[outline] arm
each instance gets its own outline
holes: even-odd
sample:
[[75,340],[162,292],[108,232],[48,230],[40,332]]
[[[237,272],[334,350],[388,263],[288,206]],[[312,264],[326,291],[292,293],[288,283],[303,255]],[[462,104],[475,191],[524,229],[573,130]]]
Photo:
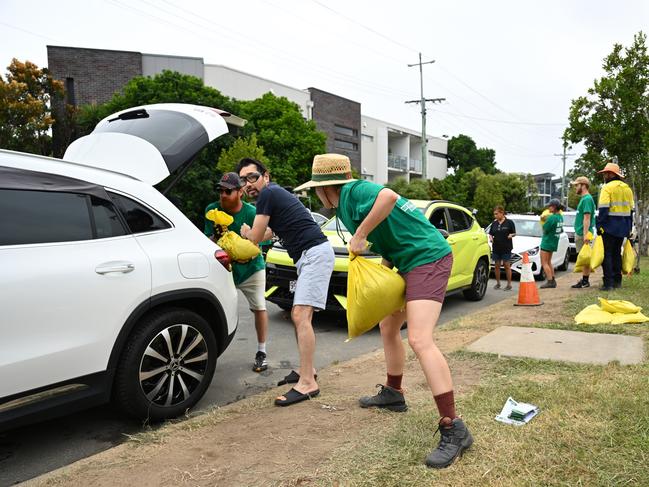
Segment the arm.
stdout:
[[512,233],[508,234],[508,239],[513,239],[513,238],[516,234],[516,230],[514,222],[510,220],[511,228],[511,232]]
[[587,235],[590,230],[591,218],[591,214],[589,213],[585,213],[583,217],[583,234],[582,236],[585,244],[590,242],[590,239],[587,238]]
[[359,226],[353,236],[350,242],[350,249],[352,253],[358,254],[365,250],[367,246],[366,238],[391,212],[399,198],[399,195],[390,189],[384,188],[378,194],[371,210]]
[[266,215],[256,214],[252,228],[250,228],[247,224],[243,224],[241,228],[241,236],[256,244],[262,241],[272,238],[272,232],[268,227],[270,216]]
[[597,220],[597,224],[599,228],[596,229],[598,233],[604,233],[603,230],[604,227],[607,223],[610,204],[610,195],[606,186],[606,184],[602,189],[600,194],[599,201],[599,210]]

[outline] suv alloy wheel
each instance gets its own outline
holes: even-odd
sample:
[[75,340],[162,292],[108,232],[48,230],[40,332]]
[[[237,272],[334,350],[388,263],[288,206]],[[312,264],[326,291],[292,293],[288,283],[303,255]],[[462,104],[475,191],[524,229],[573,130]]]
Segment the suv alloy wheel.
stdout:
[[473,280],[470,288],[463,291],[465,298],[472,301],[480,301],[484,296],[487,288],[489,276],[489,267],[484,259],[479,259],[474,270]]

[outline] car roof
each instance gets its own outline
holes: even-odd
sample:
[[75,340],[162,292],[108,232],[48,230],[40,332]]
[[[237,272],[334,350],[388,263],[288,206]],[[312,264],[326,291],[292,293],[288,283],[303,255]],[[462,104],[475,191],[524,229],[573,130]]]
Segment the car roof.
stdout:
[[507,214],[506,217],[510,219],[519,219],[536,220],[536,221],[540,220],[540,216],[539,215],[529,214]]
[[424,200],[412,199],[408,200],[416,206],[416,207],[420,209],[425,213],[428,208],[433,205],[442,204],[451,206],[459,208],[471,213],[471,210],[460,204],[447,200],[438,199],[436,200]]

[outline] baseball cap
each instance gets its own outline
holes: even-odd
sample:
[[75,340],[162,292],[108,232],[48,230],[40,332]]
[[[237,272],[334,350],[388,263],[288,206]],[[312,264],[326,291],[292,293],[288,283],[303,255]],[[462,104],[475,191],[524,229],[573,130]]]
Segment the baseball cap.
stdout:
[[590,182],[588,178],[583,176],[580,176],[570,183],[571,185],[584,184],[588,186],[590,186]]
[[241,180],[237,173],[233,172],[230,172],[223,174],[221,180],[217,184],[217,188],[236,189],[241,188],[243,185]]

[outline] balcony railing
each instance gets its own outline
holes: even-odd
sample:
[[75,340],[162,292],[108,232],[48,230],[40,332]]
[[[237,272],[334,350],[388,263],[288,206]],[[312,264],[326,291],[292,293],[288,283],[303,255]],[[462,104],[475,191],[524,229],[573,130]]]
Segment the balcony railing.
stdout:
[[408,166],[408,158],[405,156],[388,155],[388,168],[397,169],[397,170],[406,171]]
[[409,161],[409,167],[410,171],[415,172],[421,173],[422,171],[422,164],[421,160],[411,158]]

